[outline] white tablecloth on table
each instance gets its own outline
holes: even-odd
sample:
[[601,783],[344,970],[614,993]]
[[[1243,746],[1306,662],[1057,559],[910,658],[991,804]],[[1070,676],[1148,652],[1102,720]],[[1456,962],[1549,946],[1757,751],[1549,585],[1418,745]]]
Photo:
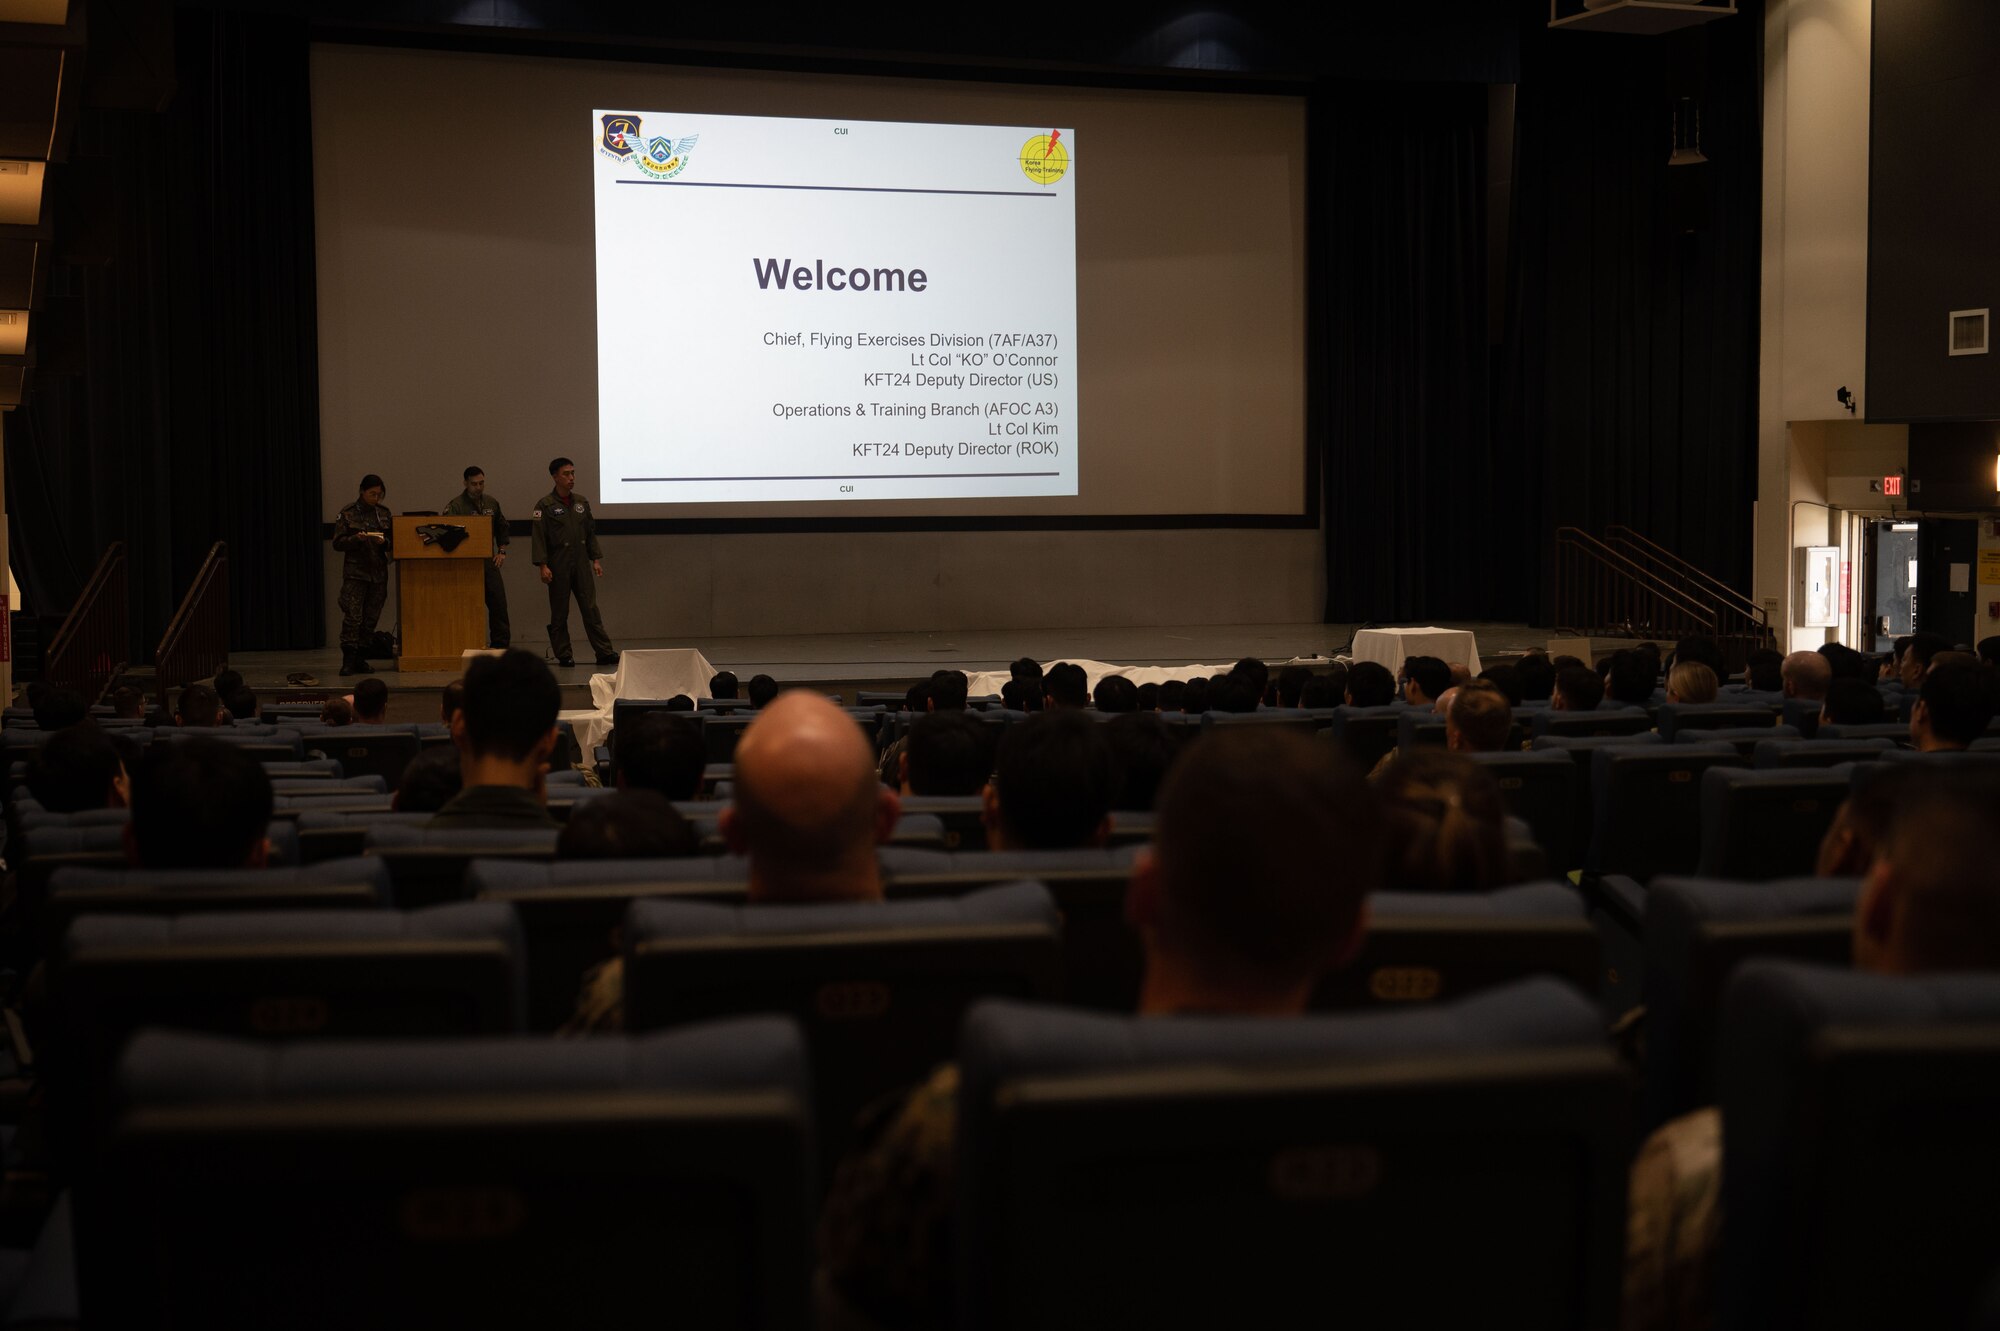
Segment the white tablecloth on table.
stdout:
[[612,705],[619,698],[666,699],[682,693],[692,698],[705,697],[715,670],[702,653],[694,649],[625,650],[615,673],[595,674],[590,679],[593,708],[560,712],[559,717],[570,722],[587,763],[595,747],[604,743],[612,728]]
[[[1123,676],[1136,685],[1225,675],[1234,667],[1234,662],[1217,665],[1192,664],[1166,667],[1150,666],[1124,666],[1111,663],[1070,658],[1067,663],[1083,667],[1088,685],[1093,690],[1099,680],[1108,676]],[[969,673],[968,694],[973,697],[998,695],[1012,676],[1008,670]],[[1044,670],[1057,662],[1044,662]]]
[[1476,676],[1481,670],[1474,632],[1434,627],[1363,629],[1355,634],[1350,650],[1353,661],[1372,661],[1384,666],[1394,673],[1399,671],[1405,659],[1414,656],[1428,656],[1440,659],[1448,664],[1463,663]]

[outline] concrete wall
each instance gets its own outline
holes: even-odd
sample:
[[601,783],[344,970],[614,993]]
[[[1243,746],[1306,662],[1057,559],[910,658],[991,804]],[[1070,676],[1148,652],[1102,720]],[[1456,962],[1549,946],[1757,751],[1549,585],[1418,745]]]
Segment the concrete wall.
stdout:
[[[1870,57],[1872,0],[1770,0],[1765,12],[1764,191],[1759,460],[1753,595],[1767,608],[1774,626],[1791,624],[1794,545],[1839,542],[1828,508],[1849,491],[1833,479],[1907,448],[1906,435],[1855,434],[1866,415],[1866,368]],[[1788,630],[1803,648],[1825,640],[1823,630]],[[1843,385],[1856,397],[1857,413],[1850,417],[1835,398]],[[1873,475],[1900,470],[1901,459]]]
[[[600,603],[607,629],[620,646],[646,639],[699,647],[705,637],[884,631],[1318,622],[1324,600],[1323,536],[1316,530],[1206,530],[718,535],[605,537]],[[548,601],[522,536],[503,570],[516,643],[533,649],[543,646]],[[328,644],[337,643],[340,554],[327,547]],[[586,649],[579,620],[572,611],[571,635],[580,652]],[[397,602],[392,592],[383,625],[393,625]]]

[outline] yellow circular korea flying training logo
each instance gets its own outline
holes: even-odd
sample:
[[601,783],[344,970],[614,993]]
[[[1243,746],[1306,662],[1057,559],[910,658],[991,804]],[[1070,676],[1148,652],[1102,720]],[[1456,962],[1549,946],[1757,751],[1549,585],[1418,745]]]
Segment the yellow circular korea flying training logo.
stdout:
[[1052,184],[1065,176],[1069,163],[1068,150],[1061,144],[1061,130],[1052,130],[1047,134],[1034,136],[1023,145],[1019,157],[1019,165],[1030,182],[1040,185]]

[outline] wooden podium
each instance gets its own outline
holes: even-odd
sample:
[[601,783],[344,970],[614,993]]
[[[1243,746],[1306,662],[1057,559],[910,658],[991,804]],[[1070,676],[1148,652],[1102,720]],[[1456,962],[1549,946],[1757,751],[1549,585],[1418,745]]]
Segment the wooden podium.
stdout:
[[[483,650],[488,644],[488,623],[484,594],[484,566],[494,553],[492,518],[483,516],[398,516],[393,517],[393,551],[399,571],[400,641],[402,654],[398,659],[398,671],[459,671],[466,650]],[[441,544],[426,544],[417,529],[432,524],[464,526],[468,536],[448,553]]]

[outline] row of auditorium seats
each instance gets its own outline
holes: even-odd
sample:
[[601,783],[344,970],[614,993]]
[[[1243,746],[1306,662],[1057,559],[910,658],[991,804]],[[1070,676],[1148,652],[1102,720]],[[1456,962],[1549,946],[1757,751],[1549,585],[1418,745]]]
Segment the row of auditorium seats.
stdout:
[[[1266,1324],[1331,1299],[1358,1321],[1588,1328],[1616,1322],[1634,1093],[1587,998],[1558,981],[1534,978],[1443,1005],[1267,1022],[1237,1018],[1144,1019],[985,998],[949,1024],[961,1073],[953,1204],[960,1324],[977,1327]],[[766,1016],[574,1043],[498,1038],[259,1043],[190,1033],[142,1032],[116,1066],[116,1128],[75,1198],[75,1241],[89,1321],[118,1325],[189,1307],[225,1325],[284,1306],[300,1325],[421,1324],[447,1306],[465,1324],[523,1327],[645,1315],[670,1288],[679,1319],[697,1325],[808,1326],[813,1198],[833,1154],[811,1028]],[[1715,1086],[1729,1129],[1718,1306],[1721,1327],[1957,1326],[2000,1245],[2000,1222],[1977,1185],[2000,1168],[1989,1112],[2000,1083],[2000,982],[1990,977],[1891,978],[1763,959],[1743,966],[1723,990]],[[879,995],[844,989],[831,1006],[875,1011]],[[325,1279],[325,1251],[344,1254],[339,1280]],[[314,1014],[278,1009],[280,1029]]]

